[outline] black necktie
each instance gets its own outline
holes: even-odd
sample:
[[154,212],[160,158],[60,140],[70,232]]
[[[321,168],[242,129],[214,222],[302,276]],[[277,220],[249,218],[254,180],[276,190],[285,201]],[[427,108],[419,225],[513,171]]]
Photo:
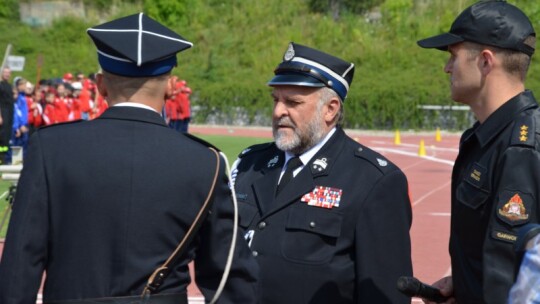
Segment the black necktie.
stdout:
[[299,157],[295,156],[288,161],[286,165],[287,166],[285,171],[279,183],[276,191],[276,195],[280,192],[293,177],[293,172],[298,168],[302,166],[303,164]]

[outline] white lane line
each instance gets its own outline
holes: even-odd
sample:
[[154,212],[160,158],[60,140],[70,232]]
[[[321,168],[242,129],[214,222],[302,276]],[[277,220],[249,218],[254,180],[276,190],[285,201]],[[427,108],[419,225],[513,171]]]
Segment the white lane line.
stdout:
[[451,181],[449,181],[444,184],[432,190],[425,194],[421,197],[412,203],[413,207],[415,206],[436,192],[443,189],[447,187],[451,184]]
[[438,216],[447,217],[451,216],[451,213],[447,212],[431,212],[433,213],[428,213],[433,216]]
[[409,152],[393,149],[381,147],[372,147],[372,149],[377,151],[380,152],[388,152],[403,155],[429,160],[435,162],[446,164],[453,167],[455,161],[451,161],[434,157],[428,156],[420,156],[416,153]]

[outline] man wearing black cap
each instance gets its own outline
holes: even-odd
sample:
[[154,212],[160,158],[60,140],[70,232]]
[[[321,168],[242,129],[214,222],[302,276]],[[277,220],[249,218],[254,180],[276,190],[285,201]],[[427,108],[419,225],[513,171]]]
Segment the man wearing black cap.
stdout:
[[247,231],[245,236],[260,266],[260,304],[382,303],[410,303],[409,299],[397,292],[396,283],[399,276],[412,274],[409,231],[412,216],[406,177],[396,166],[379,154],[349,138],[340,126],[343,115],[343,104],[355,73],[353,64],[309,47],[291,43],[268,85],[272,87],[273,109],[273,132],[275,142],[251,147],[241,153],[232,172],[235,191],[239,201],[240,225]]
[[[167,93],[174,85],[170,72],[176,64],[176,53],[193,46],[188,41],[144,14],[136,14],[88,29],[88,33],[98,48],[98,59],[103,71],[97,78],[98,90],[112,106],[97,119],[56,125],[40,129],[33,135],[19,184],[0,268],[0,304],[34,304],[44,270],[46,275],[43,291],[43,303],[112,303],[187,304],[186,286],[191,282],[187,264],[194,259],[197,284],[208,302],[214,297],[226,265],[230,248],[235,250],[227,282],[218,303],[255,303],[257,265],[244,241],[231,248],[234,227],[233,208],[222,158],[206,144],[170,129],[160,115]],[[196,218],[203,205],[210,206],[201,215],[200,228],[180,256],[171,256]],[[146,285],[150,278],[155,284]]]
[[503,1],[482,1],[464,10],[453,23],[448,33],[418,41],[420,47],[447,50],[451,55],[444,69],[449,74],[452,99],[470,106],[478,121],[474,126],[463,134],[460,145],[460,150],[452,173],[452,211],[450,245],[452,276],[440,280],[435,285],[442,289],[443,294],[451,296],[459,303],[506,303],[508,292],[513,283],[516,256],[512,248],[519,228],[528,223],[538,222],[540,218],[540,183],[540,112],[532,92],[525,89],[524,82],[535,47],[535,32],[527,16],[518,8]]

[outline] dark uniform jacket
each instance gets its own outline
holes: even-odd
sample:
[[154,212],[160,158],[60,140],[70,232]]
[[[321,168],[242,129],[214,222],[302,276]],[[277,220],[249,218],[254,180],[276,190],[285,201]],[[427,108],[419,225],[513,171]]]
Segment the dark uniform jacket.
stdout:
[[463,134],[460,145],[460,151],[454,167],[452,178],[452,210],[450,252],[452,260],[453,281],[455,293],[458,303],[506,303],[509,290],[514,282],[516,257],[513,248],[518,229],[527,223],[539,222],[540,176],[540,111],[531,91],[525,91],[510,100],[498,109],[482,124],[477,124]]
[[382,156],[347,137],[339,127],[330,139],[275,198],[274,195],[284,160],[284,153],[276,148],[274,143],[255,146],[245,150],[241,155],[237,170],[233,170],[242,226],[247,232],[246,236],[251,245],[251,249],[260,266],[260,304],[345,303],[409,303],[410,300],[398,293],[396,286],[397,277],[412,274],[409,230],[412,218],[406,177],[396,166]]
[[[44,269],[46,277],[43,293],[44,301],[140,295],[153,270],[165,262],[185,234],[207,196],[216,169],[216,157],[206,146],[168,128],[161,116],[153,111],[130,107],[112,107],[96,120],[51,126],[39,130],[33,135],[18,188],[0,269],[0,304],[30,304],[36,302],[36,296]],[[233,225],[233,209],[223,163],[222,164],[211,211],[187,253],[173,270],[158,293],[183,293],[189,283],[188,262],[194,258],[198,285],[208,300],[214,294],[222,274],[231,240]],[[240,232],[231,273],[220,303],[255,303],[257,266]]]

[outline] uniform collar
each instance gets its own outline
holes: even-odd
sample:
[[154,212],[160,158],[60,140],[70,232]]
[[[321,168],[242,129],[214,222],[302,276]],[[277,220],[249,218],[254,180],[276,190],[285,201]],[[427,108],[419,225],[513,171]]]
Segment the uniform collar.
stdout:
[[139,121],[151,123],[166,127],[168,127],[165,121],[160,114],[153,110],[151,111],[141,107],[119,106],[112,106],[107,109],[103,114],[98,117],[98,119],[115,119],[122,120]]
[[132,107],[141,108],[153,111],[159,114],[156,110],[149,106],[144,104],[133,102],[121,102],[114,105],[112,106],[115,107]]
[[530,108],[536,107],[538,106],[534,97],[531,91],[527,90],[512,98],[501,106],[487,118],[485,122],[481,124],[477,121],[472,129],[472,131],[465,140],[466,141],[474,134],[475,134],[481,147],[483,147],[499,134],[509,123],[515,119],[516,115]]

